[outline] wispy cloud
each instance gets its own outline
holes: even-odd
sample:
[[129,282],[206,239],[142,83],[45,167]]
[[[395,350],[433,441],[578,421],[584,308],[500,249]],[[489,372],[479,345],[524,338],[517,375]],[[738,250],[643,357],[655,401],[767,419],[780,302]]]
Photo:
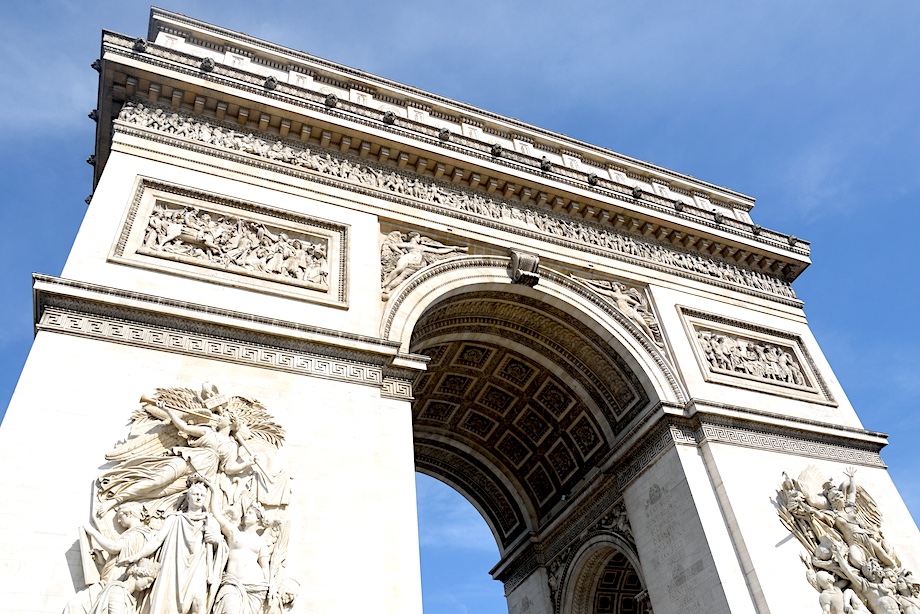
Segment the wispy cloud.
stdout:
[[416,484],[419,515],[419,537],[421,546],[430,548],[468,550],[498,553],[494,538],[485,521],[476,509],[460,494],[447,485],[427,476],[417,474]]

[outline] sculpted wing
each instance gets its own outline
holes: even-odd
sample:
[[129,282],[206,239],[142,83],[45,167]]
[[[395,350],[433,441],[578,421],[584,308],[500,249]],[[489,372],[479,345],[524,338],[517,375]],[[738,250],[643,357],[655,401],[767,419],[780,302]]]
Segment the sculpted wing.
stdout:
[[823,494],[823,486],[826,479],[818,468],[813,465],[809,465],[802,471],[797,480],[797,485],[801,491],[805,496],[807,502],[814,507],[818,509],[828,509],[829,505],[827,499]]
[[861,486],[857,485],[856,490],[856,501],[857,515],[863,526],[878,532],[880,529],[882,521],[882,515],[877,504],[868,492]]
[[[271,444],[276,448],[280,448],[284,441],[285,433],[284,429],[274,421],[273,417],[259,401],[240,396],[234,396],[229,401],[228,408],[236,414],[239,423],[245,426],[251,436],[259,438]],[[244,439],[249,438],[243,435]]]

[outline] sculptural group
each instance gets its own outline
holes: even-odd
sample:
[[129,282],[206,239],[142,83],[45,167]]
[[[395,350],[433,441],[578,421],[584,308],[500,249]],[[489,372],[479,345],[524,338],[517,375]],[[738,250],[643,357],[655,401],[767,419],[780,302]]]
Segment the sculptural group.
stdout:
[[877,505],[869,494],[855,479],[855,469],[849,468],[845,471],[846,478],[838,484],[829,479],[825,479],[816,467],[808,466],[796,480],[785,474],[781,490],[777,491],[776,504],[780,520],[807,550],[807,556],[802,556],[808,581],[820,593],[819,602],[823,612],[829,614],[855,614],[862,612],[877,614],[920,614],[920,585],[910,571],[904,568],[892,545],[887,542],[881,530],[882,517]]
[[194,263],[292,282],[316,285],[323,289],[328,287],[327,241],[321,238],[303,235],[293,236],[291,232],[248,220],[210,213],[191,207],[174,206],[157,202],[149,217],[140,253],[157,256],[170,253],[179,259],[190,260]]
[[285,433],[259,402],[242,396],[226,397],[207,382],[199,391],[183,388],[159,389],[155,395],[142,397],[142,406],[131,415],[131,435],[106,455],[111,466],[98,478],[91,523],[83,528],[88,551],[84,553],[84,570],[98,570],[98,581],[88,577],[88,587],[69,602],[64,614],[125,612],[139,614],[280,614],[292,605],[298,584],[285,574],[290,523],[284,516],[290,500],[290,476],[280,453]]

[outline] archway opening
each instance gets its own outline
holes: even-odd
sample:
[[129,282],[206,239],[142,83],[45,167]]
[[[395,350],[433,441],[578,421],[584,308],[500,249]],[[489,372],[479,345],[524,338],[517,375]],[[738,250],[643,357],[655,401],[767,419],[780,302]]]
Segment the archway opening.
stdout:
[[432,477],[417,473],[416,478],[423,607],[425,614],[462,614],[474,612],[481,614],[507,614],[508,610],[501,583],[492,579],[487,572],[498,559],[498,548],[487,523],[476,508],[461,494],[449,486]]
[[642,584],[638,575],[626,557],[621,552],[615,552],[608,560],[602,569],[597,579],[594,591],[592,614],[639,614],[645,612],[645,602],[640,596],[643,592]]

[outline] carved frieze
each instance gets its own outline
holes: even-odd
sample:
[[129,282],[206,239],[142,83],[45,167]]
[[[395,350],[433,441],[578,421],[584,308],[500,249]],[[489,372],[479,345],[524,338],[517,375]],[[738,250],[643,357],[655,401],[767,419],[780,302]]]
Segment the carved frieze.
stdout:
[[346,306],[345,282],[347,226],[151,180],[140,179],[125,219],[121,234],[110,255],[110,260],[255,290],[321,302]]
[[182,612],[191,607],[202,614],[236,612],[284,613],[292,607],[300,583],[285,574],[291,525],[287,518],[292,477],[282,453],[286,433],[260,402],[244,396],[228,396],[206,381],[198,391],[186,388],[161,388],[149,396],[141,395],[140,406],[130,414],[130,435],[105,455],[106,468],[95,482],[90,523],[79,530],[86,589],[76,594],[64,611],[111,612],[136,611],[135,604],[145,604],[145,612]]
[[836,405],[802,340],[798,335],[757,326],[684,308],[679,308],[697,360],[706,380],[829,405]]
[[784,473],[781,489],[777,491],[775,504],[781,522],[798,540],[808,553],[800,559],[805,563],[807,580],[820,594],[818,600],[823,612],[870,612],[878,614],[913,614],[920,611],[920,584],[910,571],[903,566],[893,546],[882,533],[882,513],[872,496],[856,480],[856,470],[851,467],[844,471],[845,479],[838,483],[822,474],[814,465],[807,467],[795,480]]
[[416,206],[420,203],[448,214],[471,216],[481,223],[503,227],[558,243],[577,243],[620,259],[641,262],[663,270],[766,296],[789,303],[799,304],[791,284],[776,277],[616,229],[579,221],[563,215],[484,194],[408,171],[326,150],[313,150],[293,140],[280,140],[212,120],[204,121],[166,107],[128,101],[122,109],[116,129],[129,131],[133,127],[156,131],[191,141],[292,166],[309,175],[320,175],[350,184],[356,189],[377,194],[391,200],[397,198]]

